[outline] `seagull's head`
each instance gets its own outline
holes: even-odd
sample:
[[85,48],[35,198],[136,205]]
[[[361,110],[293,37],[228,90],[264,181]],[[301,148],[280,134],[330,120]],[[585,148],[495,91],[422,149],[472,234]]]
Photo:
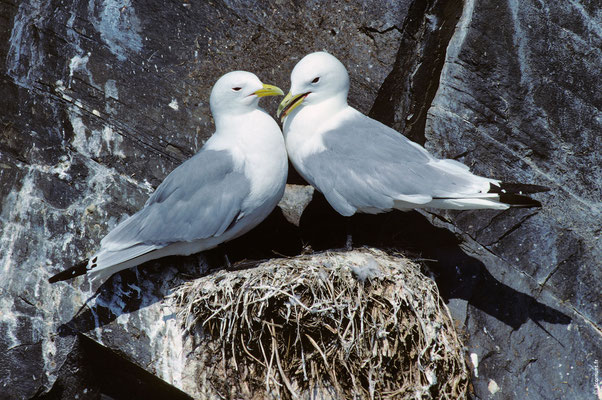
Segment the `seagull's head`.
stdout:
[[277,114],[282,120],[293,110],[303,104],[305,105],[316,104],[329,99],[335,98],[346,104],[347,95],[349,90],[349,76],[345,67],[337,58],[326,52],[316,52],[307,55],[298,62],[291,73],[291,86],[290,91],[280,104],[278,110]]
[[242,113],[250,111],[258,107],[258,101],[260,97],[280,95],[284,94],[281,89],[273,85],[263,84],[255,74],[244,71],[232,71],[220,77],[213,87],[210,97],[210,107],[214,116],[226,113]]

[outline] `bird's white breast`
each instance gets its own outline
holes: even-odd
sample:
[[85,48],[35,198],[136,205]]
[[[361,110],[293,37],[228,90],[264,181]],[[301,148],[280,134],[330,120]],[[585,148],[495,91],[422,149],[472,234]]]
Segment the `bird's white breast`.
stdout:
[[326,101],[313,105],[308,105],[295,109],[286,119],[283,129],[288,155],[296,169],[307,179],[308,177],[304,175],[304,163],[306,158],[314,154],[327,150],[323,138],[325,133],[338,128],[345,120],[353,109],[345,104],[341,104],[340,100],[334,98],[332,102]]
[[207,142],[206,147],[213,150],[227,150],[232,154],[236,169],[244,173],[250,181],[252,191],[244,203],[251,204],[261,204],[266,202],[265,206],[270,207],[278,202],[283,192],[287,175],[287,156],[283,137],[279,127],[272,117],[262,110],[255,110],[251,112],[238,117],[230,117],[225,124],[220,125],[214,136]]
[[303,175],[304,173],[304,160],[308,157],[312,155],[326,150],[323,139],[323,135],[327,130],[329,123],[340,110],[327,102],[322,102],[318,104],[301,106],[295,109],[287,117],[284,124],[283,129],[288,155],[296,169]]

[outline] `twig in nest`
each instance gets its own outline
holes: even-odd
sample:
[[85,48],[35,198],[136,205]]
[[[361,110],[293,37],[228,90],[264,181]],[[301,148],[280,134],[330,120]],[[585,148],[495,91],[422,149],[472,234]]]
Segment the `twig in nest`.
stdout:
[[[198,323],[211,334],[210,338],[215,344],[203,348],[220,350],[206,359],[223,359],[221,377],[205,375],[200,381],[209,381],[215,386],[224,385],[222,391],[243,398],[281,397],[285,399],[303,397],[321,387],[329,397],[363,399],[441,399],[446,400],[466,398],[468,387],[468,372],[453,322],[433,282],[422,274],[419,266],[398,255],[390,255],[375,249],[362,249],[341,253],[332,252],[269,261],[253,269],[232,272],[223,270],[184,285],[172,295],[181,311],[177,314],[189,332],[194,334]],[[246,373],[244,385],[236,380],[236,368]],[[357,276],[369,276],[360,281]]]

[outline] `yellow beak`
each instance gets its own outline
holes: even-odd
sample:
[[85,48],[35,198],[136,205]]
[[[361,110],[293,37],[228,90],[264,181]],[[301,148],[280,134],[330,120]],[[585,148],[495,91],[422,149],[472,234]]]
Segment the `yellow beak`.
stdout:
[[281,112],[282,114],[281,121],[294,109],[300,105],[309,93],[305,93],[294,95],[289,92],[282,101],[279,106],[277,112],[277,117],[280,117]]
[[263,84],[263,88],[256,91],[254,94],[259,97],[272,96],[280,95],[284,95],[283,91],[279,88],[276,86],[271,85],[267,84]]

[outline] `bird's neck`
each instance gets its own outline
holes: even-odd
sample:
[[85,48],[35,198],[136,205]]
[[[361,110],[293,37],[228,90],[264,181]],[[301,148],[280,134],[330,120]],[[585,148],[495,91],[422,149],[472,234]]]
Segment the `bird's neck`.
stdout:
[[301,134],[305,136],[315,134],[321,125],[322,125],[331,118],[348,107],[346,96],[336,96],[324,100],[318,103],[304,104],[292,111],[285,120],[283,126],[283,132],[286,139],[290,135],[296,135]]
[[346,99],[332,98],[319,103],[303,105],[293,110],[286,119],[283,126],[283,132],[289,157],[298,172],[306,179],[309,178],[303,174],[304,169],[303,164],[305,158],[312,154],[319,153],[325,149],[322,136],[326,127],[330,126],[329,122],[332,118],[350,108],[347,104]]
[[239,147],[253,151],[263,148],[269,149],[282,147],[283,143],[283,138],[279,127],[275,120],[262,109],[258,108],[243,114],[220,114],[214,117],[216,129],[215,134],[211,137],[207,143],[216,148],[221,146],[230,150],[235,147]]
[[249,121],[249,116],[256,113],[255,118],[260,114],[265,114],[265,111],[259,108],[252,109],[243,109],[235,110],[231,112],[213,114],[215,125],[216,131],[228,132],[229,131],[237,131],[245,126],[245,121]]

